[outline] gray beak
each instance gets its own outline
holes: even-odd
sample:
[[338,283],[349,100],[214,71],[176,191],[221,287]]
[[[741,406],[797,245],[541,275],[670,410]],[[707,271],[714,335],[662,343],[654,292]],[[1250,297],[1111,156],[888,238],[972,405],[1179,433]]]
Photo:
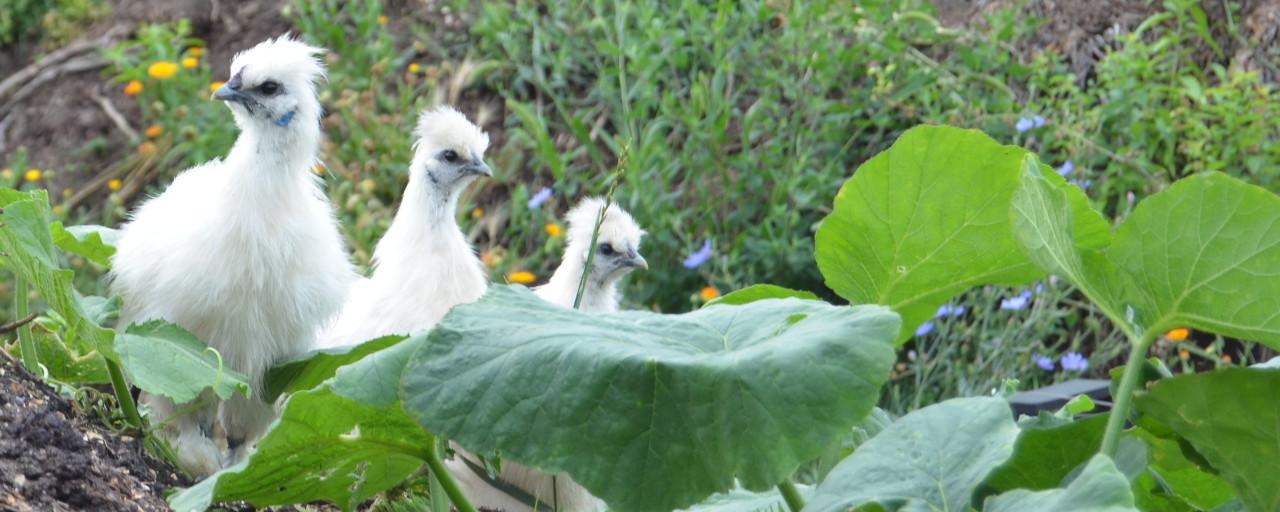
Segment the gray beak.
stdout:
[[230,84],[225,84],[213,92],[213,96],[214,98],[222,101],[244,103],[248,100],[248,96],[230,87]]
[[648,265],[646,259],[635,251],[629,251],[627,259],[623,260],[622,264],[629,267],[638,268],[648,270]]
[[492,177],[493,173],[490,167],[484,161],[478,161],[473,164],[469,164],[462,168],[463,174]]

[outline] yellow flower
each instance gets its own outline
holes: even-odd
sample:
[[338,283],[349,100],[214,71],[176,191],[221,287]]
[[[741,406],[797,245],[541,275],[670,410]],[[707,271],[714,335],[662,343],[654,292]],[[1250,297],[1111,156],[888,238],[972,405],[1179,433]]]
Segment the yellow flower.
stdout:
[[313,172],[318,175],[324,175],[325,171],[325,166],[324,168],[323,164],[317,163],[313,168]]
[[154,138],[158,137],[163,134],[164,130],[162,126],[158,125],[152,125],[145,130],[145,135],[150,138]]
[[420,73],[421,69],[420,64],[416,63],[411,63],[408,67],[408,72],[412,74],[416,74]]
[[387,25],[388,21],[388,20],[387,16],[383,15],[379,15],[377,19],[377,23],[383,26]]
[[61,215],[66,212],[65,211],[65,206],[63,205],[54,205],[51,210],[54,215]]
[[532,273],[527,271],[519,271],[511,273],[508,277],[509,281],[521,284],[528,284],[533,282],[536,280],[536,276]]
[[40,180],[43,174],[41,170],[37,168],[29,168],[24,174],[24,179],[29,182],[34,182]]
[[477,207],[472,210],[471,215],[472,219],[478,219],[483,217],[485,212],[482,208]]
[[197,58],[201,57],[204,53],[205,49],[201,47],[193,47],[188,49],[187,54],[191,57]]
[[148,67],[148,75],[152,78],[159,80],[165,80],[173,77],[178,72],[178,67],[175,63],[167,61],[160,61],[152,64]]
[[721,295],[719,290],[712,286],[707,286],[702,288],[699,295],[703,301],[709,301],[717,298]]
[[553,223],[549,223],[545,225],[545,230],[549,236],[553,237],[557,237],[561,236],[562,232],[561,227],[557,224]]
[[182,59],[181,63],[184,68],[189,69],[195,69],[198,65],[198,60],[193,57],[188,57],[183,59]]
[[1165,336],[1170,340],[1176,342],[1184,341],[1188,338],[1190,333],[1189,329],[1185,328],[1178,328],[1167,332]]
[[147,141],[139,145],[137,149],[139,154],[143,156],[149,156],[153,155],[157,152],[157,148],[155,144],[149,141]]
[[225,83],[221,81],[215,81],[210,84],[209,89],[211,93],[222,87]]
[[143,85],[140,81],[136,80],[130,80],[126,85],[124,89],[124,94],[131,97],[135,96],[139,94],[143,91]]
[[119,191],[122,187],[122,181],[119,179],[111,179],[108,183],[108,188],[112,191]]

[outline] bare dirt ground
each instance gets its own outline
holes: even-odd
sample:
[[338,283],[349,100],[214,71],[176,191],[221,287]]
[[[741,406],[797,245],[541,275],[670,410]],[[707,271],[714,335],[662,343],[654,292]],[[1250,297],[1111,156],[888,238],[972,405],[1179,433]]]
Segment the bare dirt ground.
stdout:
[[144,454],[141,442],[136,438],[118,434],[101,426],[93,419],[78,415],[68,402],[6,355],[0,352],[0,510],[23,512],[84,510],[137,511],[168,510],[161,493],[172,486],[185,483],[174,469]]

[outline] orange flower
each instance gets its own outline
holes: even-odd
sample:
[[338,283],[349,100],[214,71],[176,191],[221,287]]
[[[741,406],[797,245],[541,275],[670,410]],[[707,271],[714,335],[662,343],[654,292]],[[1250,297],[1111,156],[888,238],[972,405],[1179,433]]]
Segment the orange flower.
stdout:
[[147,141],[139,145],[137,149],[139,154],[143,156],[149,156],[153,155],[157,152],[157,148],[155,144],[149,141]]
[[545,225],[545,230],[549,236],[553,237],[557,237],[561,236],[562,232],[561,227],[557,224],[553,223],[549,223]]
[[521,284],[528,284],[536,281],[536,277],[533,273],[526,271],[518,271],[511,273],[508,277],[509,281]]
[[1188,338],[1190,333],[1189,329],[1185,328],[1178,328],[1169,331],[1165,334],[1166,338],[1172,341],[1177,342],[1183,341]]
[[1188,350],[1184,349],[1179,352],[1179,358],[1183,360],[1188,360],[1190,357],[1190,353]]
[[1231,356],[1228,354],[1223,354],[1221,358],[1222,362],[1227,364],[1231,364],[1233,360]]
[[162,126],[158,125],[152,125],[145,130],[145,135],[150,138],[154,138],[158,137],[163,134],[164,130]]
[[703,301],[709,301],[717,298],[721,296],[721,294],[719,290],[713,286],[707,286],[702,288],[699,295]]
[[183,68],[190,69],[195,69],[198,65],[198,59],[191,57],[183,58],[181,62]]
[[148,75],[152,78],[159,80],[165,80],[173,77],[178,71],[178,67],[175,63],[167,61],[159,61],[152,64],[148,67]]
[[135,96],[139,94],[143,91],[143,85],[140,81],[136,80],[130,80],[126,85],[124,89],[124,95],[131,97]]
[[492,252],[487,251],[481,256],[481,260],[483,264],[487,267],[492,267],[496,265],[498,261],[498,257]]
[[108,188],[112,191],[119,191],[122,187],[122,181],[119,179],[111,179],[108,183]]

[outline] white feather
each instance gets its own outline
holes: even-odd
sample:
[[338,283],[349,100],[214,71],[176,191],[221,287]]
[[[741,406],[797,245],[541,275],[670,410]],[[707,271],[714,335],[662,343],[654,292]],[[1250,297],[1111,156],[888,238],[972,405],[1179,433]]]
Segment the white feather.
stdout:
[[[180,325],[218,351],[228,367],[248,376],[254,392],[260,392],[264,372],[271,364],[304,352],[318,326],[336,313],[354,276],[331,208],[311,170],[317,161],[320,107],[313,84],[324,76],[317,50],[286,36],[262,43],[234,58],[232,74],[241,73],[246,85],[268,78],[281,82],[285,91],[256,114],[237,107],[232,109],[241,132],[225,160],[214,160],[182,172],[162,194],[143,203],[124,227],[113,259],[112,290],[125,299],[119,325],[160,318]],[[215,401],[171,421],[164,433],[176,449],[185,469],[201,476],[244,455],[219,455],[219,461],[207,460],[220,452],[224,441],[210,438],[212,432],[222,432],[246,449],[275,417],[270,406],[259,399],[238,397],[220,404]],[[143,402],[151,409],[153,425],[163,421],[175,412],[175,405],[163,397],[144,395]],[[294,111],[292,122],[283,127],[273,123],[272,108]]]
[[430,329],[454,306],[480,299],[489,284],[482,264],[457,224],[455,217],[459,195],[476,176],[458,176],[440,157],[441,151],[452,150],[464,159],[479,164],[488,145],[488,136],[453,108],[441,107],[423,113],[419,119],[414,159],[410,166],[410,177],[399,209],[390,227],[375,249],[373,274],[355,286],[338,319],[319,338],[317,348],[332,348],[350,346],[389,334],[410,334]]
[[[615,256],[605,255],[597,251],[579,309],[588,312],[610,312],[618,310],[617,282],[633,269],[644,232],[627,212],[614,204],[606,211],[597,240],[597,247],[607,245],[615,250]],[[567,245],[562,262],[547,284],[535,289],[535,293],[544,300],[563,307],[572,309],[597,218],[605,202],[598,198],[586,198],[566,214],[568,226]],[[565,512],[604,510],[604,504],[564,473],[553,476],[511,461],[502,461],[500,479],[521,489],[541,502]],[[473,464],[480,465],[474,455],[454,444],[457,457],[445,463],[475,507],[510,512],[532,511],[531,507],[489,484],[467,465],[463,458],[470,458]]]

